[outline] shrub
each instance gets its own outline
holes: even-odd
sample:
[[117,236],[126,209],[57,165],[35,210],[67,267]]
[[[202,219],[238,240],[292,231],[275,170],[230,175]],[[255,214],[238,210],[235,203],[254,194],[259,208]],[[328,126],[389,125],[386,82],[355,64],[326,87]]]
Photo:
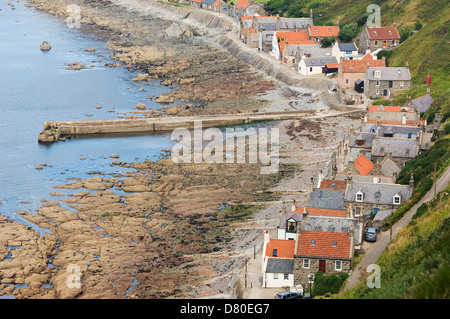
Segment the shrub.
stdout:
[[338,38],[343,42],[351,42],[356,36],[358,32],[358,26],[356,22],[351,22],[353,23],[348,23],[346,24],[340,29]]
[[422,23],[421,22],[417,22],[415,25],[415,30],[420,30],[422,27]]
[[343,283],[347,278],[348,274],[344,273],[324,275],[322,272],[318,272],[315,277],[313,295],[317,296],[329,294],[335,294],[339,292],[339,290]]

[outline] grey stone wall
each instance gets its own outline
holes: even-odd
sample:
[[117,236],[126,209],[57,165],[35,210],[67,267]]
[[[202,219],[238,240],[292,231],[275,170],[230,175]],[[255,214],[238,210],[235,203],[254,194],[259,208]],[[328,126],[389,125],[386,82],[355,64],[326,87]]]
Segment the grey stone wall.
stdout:
[[319,260],[326,260],[326,274],[337,273],[342,273],[340,272],[348,273],[351,269],[351,260],[342,260],[342,270],[337,272],[335,269],[335,261],[341,259],[331,259],[317,258],[311,257],[306,259],[310,259],[310,265],[309,269],[303,268],[303,257],[299,257],[295,256],[294,259],[294,285],[300,285],[300,284],[304,287],[308,287],[308,275],[315,275],[319,270]]
[[[403,81],[404,86],[400,86],[402,81],[395,81],[397,80],[392,81],[392,88],[389,87],[389,81],[385,80],[380,80],[377,86],[377,80],[371,80],[365,79],[364,86],[364,94],[369,97],[375,97],[384,96],[384,90],[387,90],[387,94],[386,97],[391,97],[399,91],[402,90],[411,88],[411,81]],[[378,89],[378,94],[376,93]]]

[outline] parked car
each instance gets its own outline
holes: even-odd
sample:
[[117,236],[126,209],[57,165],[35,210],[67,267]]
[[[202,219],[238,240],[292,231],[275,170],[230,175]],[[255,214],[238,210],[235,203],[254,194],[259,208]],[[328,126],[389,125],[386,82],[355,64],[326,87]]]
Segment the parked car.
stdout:
[[277,294],[276,293],[275,299],[302,299],[302,294],[294,292],[284,291]]
[[368,228],[365,232],[365,240],[368,241],[372,242],[376,242],[378,234],[378,230],[379,229],[371,227],[373,228]]

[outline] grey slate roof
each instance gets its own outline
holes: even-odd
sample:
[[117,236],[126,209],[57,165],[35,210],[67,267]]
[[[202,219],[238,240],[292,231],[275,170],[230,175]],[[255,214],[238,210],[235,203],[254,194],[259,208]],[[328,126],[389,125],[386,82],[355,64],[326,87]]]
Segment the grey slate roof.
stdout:
[[424,112],[428,110],[428,109],[431,105],[433,101],[433,98],[429,95],[425,95],[412,100],[411,101],[411,102],[416,110],[419,110],[419,112]]
[[300,29],[304,29],[309,28],[309,27],[314,25],[312,19],[310,18],[281,18],[280,21],[280,28],[283,29],[296,29],[296,28]]
[[356,51],[358,50],[355,44],[353,43],[339,43],[338,46],[341,52],[342,51]]
[[[332,54],[331,48],[321,48],[317,45],[308,45],[308,47],[307,48],[306,45],[300,47],[301,53],[303,55],[307,54],[311,54],[312,59],[313,58],[318,57],[331,57],[331,52]],[[327,62],[330,63],[335,63],[333,62]]]
[[[393,184],[394,182],[394,178],[390,175],[383,176],[379,175],[367,175],[353,174],[351,175],[353,183],[354,182],[362,182],[373,183],[375,178],[377,179],[377,182],[382,183]],[[336,180],[347,180],[348,178],[347,174],[343,173],[337,173],[335,177]]]
[[298,222],[303,220],[303,213],[292,213],[286,212],[281,219],[279,227],[281,229],[286,229],[287,224],[287,220],[291,219],[292,218]]
[[360,224],[358,220],[354,218],[332,217],[328,216],[312,215],[308,215],[306,219],[304,220],[302,230],[311,231],[321,231],[328,232],[326,231],[340,232],[344,232],[348,233],[351,225],[353,225],[354,235],[354,245],[360,245],[360,239],[358,235],[360,230]]
[[269,273],[278,273],[289,274],[293,274],[294,270],[294,259],[274,258],[268,258],[268,264],[267,262],[266,272]]
[[[351,147],[368,148],[372,148],[372,144],[375,134],[371,133],[361,132],[354,132],[350,137],[349,146]],[[356,145],[356,140],[360,140],[358,139],[362,139],[364,140],[364,144],[365,145],[361,146]]]
[[319,66],[324,66],[327,64],[331,64],[338,63],[335,57],[329,57],[323,56],[321,57],[313,57],[305,58],[305,60],[306,66],[310,67]]
[[385,133],[386,134],[393,134],[393,137],[402,138],[408,138],[408,134],[411,134],[411,138],[415,138],[420,135],[421,128],[420,128],[416,126],[394,125],[381,125],[379,129],[378,130],[378,136],[383,137]]
[[286,47],[289,55],[291,56],[295,56],[297,52],[297,45],[287,45]]
[[310,198],[308,206],[316,208],[335,209],[344,209],[344,201],[345,191],[336,190],[322,189],[313,189],[310,195]]
[[[411,76],[409,70],[409,68],[403,67],[384,67],[372,68],[368,67],[366,70],[366,74],[367,74],[369,80],[378,80],[382,81],[387,80],[399,80],[406,81],[411,80]],[[377,70],[381,71],[381,76],[379,77],[375,77],[375,71],[378,71]]]
[[202,3],[202,4],[209,5],[213,5],[216,1],[217,0],[203,0]]
[[383,156],[387,155],[388,151],[392,154],[392,157],[396,157],[413,158],[417,155],[419,146],[417,139],[392,138],[375,138],[372,143],[372,156]]
[[393,160],[388,157],[387,157],[382,161],[381,166],[382,173],[388,176],[394,176],[394,174],[400,174],[398,173],[402,170],[398,166]]
[[[347,166],[350,161],[354,161],[361,153],[361,147],[349,147],[345,158],[344,165]],[[364,156],[368,157],[370,159],[367,155]]]
[[363,194],[363,203],[386,204],[392,205],[394,196],[398,193],[401,197],[401,202],[407,201],[411,196],[408,185],[393,184],[375,183],[369,183],[353,182],[349,184],[348,183],[345,197],[346,201],[355,202],[356,200],[356,193],[360,190]]
[[261,23],[261,22],[257,25],[259,26],[259,30],[257,31],[261,31],[262,29],[266,30],[275,31],[276,29],[276,23],[267,23],[265,22]]

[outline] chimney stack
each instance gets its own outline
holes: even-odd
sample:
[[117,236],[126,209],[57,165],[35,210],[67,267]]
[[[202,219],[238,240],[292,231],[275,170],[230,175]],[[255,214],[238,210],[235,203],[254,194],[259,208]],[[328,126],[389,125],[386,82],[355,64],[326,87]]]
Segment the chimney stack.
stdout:
[[427,88],[426,93],[427,96],[430,96],[431,95],[430,88]]
[[409,64],[406,60],[405,65],[405,66],[408,70],[409,68]]
[[350,129],[350,134],[353,134],[354,132],[354,127],[352,123]]
[[310,9],[310,18],[313,19],[313,11],[314,10]]
[[353,263],[354,247],[354,232],[353,225],[354,224],[350,225],[349,235],[350,245],[350,250],[349,257]]
[[296,202],[294,198],[293,203],[291,207],[291,211],[295,212],[296,210]]

